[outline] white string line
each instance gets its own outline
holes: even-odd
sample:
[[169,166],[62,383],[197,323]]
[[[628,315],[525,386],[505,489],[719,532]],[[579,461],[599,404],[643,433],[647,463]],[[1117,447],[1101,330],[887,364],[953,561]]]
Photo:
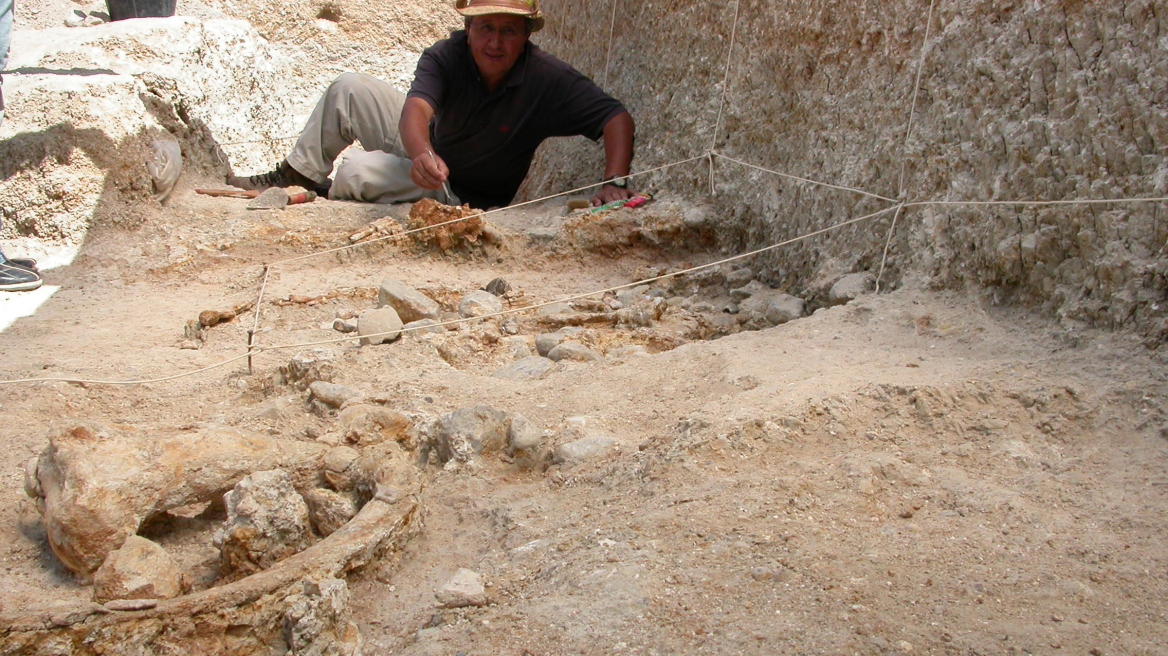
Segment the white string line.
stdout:
[[902,153],[902,163],[898,183],[898,197],[902,199],[905,197],[904,181],[908,156],[908,145],[914,121],[916,107],[922,74],[928,51],[931,26],[933,16],[935,0],[930,0],[930,5],[924,38],[922,45],[916,76]]
[[923,70],[930,44],[930,36],[935,0],[930,0],[930,6],[926,21],[926,27],[917,67],[902,150],[902,159],[897,186],[897,195],[901,200],[887,233],[879,270],[875,283],[875,291],[878,295],[880,291],[880,285],[892,239],[898,220],[905,208],[904,200],[906,196],[904,183],[908,158],[908,151]]
[[[399,239],[409,235],[468,220],[478,217],[484,217],[495,213],[512,210],[558,197],[569,195],[600,186],[603,183],[594,183],[578,188],[529,201],[518,203],[501,208],[480,212],[472,215],[395,234],[371,240],[307,254],[275,262],[269,265],[271,267],[328,254],[365,246],[392,239]],[[703,159],[705,155],[695,157],[650,169],[629,174],[627,177],[634,178]]]
[[271,266],[265,266],[263,277],[256,303],[256,309],[251,332],[249,336],[249,353],[253,348],[255,335],[258,334],[262,303],[271,270]]
[[601,87],[602,89],[606,88],[612,52],[615,26],[617,11],[619,0],[612,0],[612,13],[608,43],[608,47]]
[[413,328],[388,331],[361,336],[351,336],[311,342],[261,347],[258,351],[283,350],[341,343],[363,338],[372,338],[442,326],[452,325],[523,313],[556,304],[560,304],[656,282],[665,279],[680,276],[747,258],[863,221],[894,211],[898,207],[889,207],[879,211],[838,223],[815,231],[764,247],[694,267],[607,288],[560,298],[520,308],[499,311],[474,317],[455,319]]
[[769,169],[733,158],[716,151],[711,151],[711,155],[719,157],[746,167],[755,169],[782,177],[798,181],[859,194],[871,197],[891,203],[896,203],[899,201],[870,192],[859,189],[827,183],[784,173]]
[[21,383],[59,382],[79,384],[108,385],[133,385],[165,382],[195,375],[218,368],[248,357],[252,353],[244,353],[209,366],[186,372],[158,378],[134,380],[100,380],[60,377],[51,377],[8,380],[0,380],[0,386]]
[[898,207],[890,227],[888,231],[879,269],[875,284],[875,293],[879,294],[880,290],[880,284],[892,238],[898,219],[905,207],[905,203],[901,203]]
[[732,59],[737,27],[739,16],[740,0],[735,0],[735,10],[730,41],[728,46],[727,61],[722,88],[722,92],[717,119],[716,117],[713,139],[710,147],[710,151],[714,151],[717,146],[717,139],[719,131],[728,92],[729,83]]
[[1083,199],[1040,201],[1014,200],[990,201],[918,201],[906,203],[905,208],[923,206],[985,206],[1008,205],[1040,206],[1063,205],[1086,205],[1161,202],[1168,201],[1168,197],[1144,197],[1140,198],[1098,199]]

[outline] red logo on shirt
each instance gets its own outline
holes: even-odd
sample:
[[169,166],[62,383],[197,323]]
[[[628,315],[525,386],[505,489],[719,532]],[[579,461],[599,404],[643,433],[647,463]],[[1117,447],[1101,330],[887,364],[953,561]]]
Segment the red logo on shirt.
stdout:
[[509,126],[503,125],[504,126],[500,126],[499,131],[503,133],[505,133],[509,132]]

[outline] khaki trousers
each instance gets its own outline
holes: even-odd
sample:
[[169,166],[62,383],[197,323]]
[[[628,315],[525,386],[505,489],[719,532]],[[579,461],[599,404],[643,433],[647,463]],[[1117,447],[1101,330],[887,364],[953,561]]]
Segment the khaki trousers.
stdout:
[[343,151],[356,141],[365,151],[350,151],[338,166],[329,193],[329,199],[381,203],[412,202],[427,197],[453,205],[459,205],[457,198],[447,198],[443,191],[425,190],[414,184],[409,176],[412,165],[402,146],[398,126],[406,96],[386,82],[365,74],[346,73],[335,79],[318,102],[287,161],[298,172],[319,183],[323,183],[332,171],[334,162]]

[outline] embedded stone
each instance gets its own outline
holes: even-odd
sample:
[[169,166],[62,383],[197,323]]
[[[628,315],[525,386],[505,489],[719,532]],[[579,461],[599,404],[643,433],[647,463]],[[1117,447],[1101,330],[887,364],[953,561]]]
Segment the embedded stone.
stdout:
[[545,357],[533,356],[518,360],[495,371],[491,377],[512,380],[534,380],[544,378],[556,363]]
[[103,564],[94,574],[93,598],[96,602],[101,603],[117,599],[169,599],[182,595],[183,581],[182,571],[170,555],[159,545],[143,537],[131,534],[120,548],[110,553]]
[[290,477],[283,471],[278,469],[252,473],[239,482],[224,498],[227,511],[227,521],[213,536],[213,544],[220,548],[220,568],[226,576],[240,577],[264,570],[281,560],[301,551],[311,543],[309,511],[305,499],[293,488]]
[[494,295],[484,290],[475,290],[466,294],[459,303],[458,312],[463,318],[470,318],[499,313],[503,311],[502,301]]
[[587,362],[602,361],[603,357],[591,349],[577,342],[571,341],[565,341],[553,348],[548,354],[548,359],[557,362],[564,360]]
[[391,307],[383,307],[383,308],[367,311],[358,318],[358,333],[361,345],[372,345],[393,342],[401,336],[402,321],[396,311]]
[[394,279],[386,277],[380,284],[377,304],[377,308],[391,307],[396,311],[401,321],[408,323],[425,319],[437,319],[441,308],[438,303],[420,292]]

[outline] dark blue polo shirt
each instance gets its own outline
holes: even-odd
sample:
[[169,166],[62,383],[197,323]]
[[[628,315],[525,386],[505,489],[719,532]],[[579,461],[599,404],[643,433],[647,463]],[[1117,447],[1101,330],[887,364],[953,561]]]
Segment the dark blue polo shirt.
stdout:
[[536,149],[547,137],[583,135],[595,141],[601,138],[605,124],[625,108],[574,68],[528,43],[504,82],[489,94],[473,61],[465,31],[459,30],[427,49],[420,58],[408,97],[425,99],[436,111],[429,130],[433,147],[450,168],[450,186],[461,201],[479,209],[509,204],[529,170]]

